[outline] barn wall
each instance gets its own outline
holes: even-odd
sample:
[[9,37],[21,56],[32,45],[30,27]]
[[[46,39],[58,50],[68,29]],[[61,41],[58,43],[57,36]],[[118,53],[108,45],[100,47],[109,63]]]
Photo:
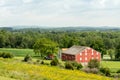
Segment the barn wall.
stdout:
[[76,54],[75,58],[76,56],[76,61],[80,63],[86,63],[86,64],[92,59],[97,59],[99,62],[101,59],[101,53],[100,53],[95,50],[91,48],[88,48],[86,49],[80,53]]
[[62,60],[65,61],[75,61],[75,55],[66,54],[62,53]]

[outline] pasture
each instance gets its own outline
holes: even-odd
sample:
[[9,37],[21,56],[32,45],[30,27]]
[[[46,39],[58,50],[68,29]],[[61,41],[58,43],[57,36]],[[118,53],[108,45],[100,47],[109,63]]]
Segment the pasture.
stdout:
[[116,71],[120,69],[120,61],[102,61],[101,64],[101,66],[105,67],[110,68],[110,71],[113,72],[118,72]]
[[8,52],[12,53],[17,57],[23,57],[27,54],[31,54],[29,55],[33,56],[36,54],[33,52],[33,49],[20,49],[8,48],[0,48],[0,52]]

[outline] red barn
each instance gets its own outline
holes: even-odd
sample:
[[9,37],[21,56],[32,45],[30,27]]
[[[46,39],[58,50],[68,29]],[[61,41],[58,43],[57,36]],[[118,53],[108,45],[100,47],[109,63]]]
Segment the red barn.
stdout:
[[92,59],[97,59],[99,62],[101,59],[101,53],[89,47],[81,46],[72,46],[72,47],[62,52],[62,56],[61,56],[63,61],[75,61],[79,63],[83,63],[81,64],[85,65]]

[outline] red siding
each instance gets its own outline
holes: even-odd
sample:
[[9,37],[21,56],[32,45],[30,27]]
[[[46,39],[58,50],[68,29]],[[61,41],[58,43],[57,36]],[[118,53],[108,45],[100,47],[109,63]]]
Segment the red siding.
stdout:
[[97,59],[99,62],[101,58],[101,54],[93,49],[92,48],[88,48],[84,50],[80,53],[76,54],[75,58],[76,56],[76,60],[74,60],[80,63],[81,62],[82,63],[86,63],[90,61],[92,59]]

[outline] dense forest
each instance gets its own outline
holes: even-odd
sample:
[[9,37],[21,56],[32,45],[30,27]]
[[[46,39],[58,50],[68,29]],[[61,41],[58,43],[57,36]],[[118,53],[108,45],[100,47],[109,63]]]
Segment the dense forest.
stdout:
[[0,32],[0,48],[31,48],[32,50],[33,46],[38,39],[45,38],[57,43],[59,48],[68,48],[74,45],[88,46],[93,48],[101,52],[103,57],[103,54],[109,54],[111,58],[111,59],[115,57],[117,59],[119,59],[119,56],[117,55],[120,55],[119,50],[120,52],[120,31],[118,30],[112,30],[100,31],[96,30],[92,31],[91,30],[83,31],[68,31],[60,30],[62,31],[52,30],[52,31],[48,29],[49,30],[45,30],[41,29],[41,30],[36,29],[32,28],[34,29],[23,29],[17,30],[7,29],[9,30],[1,29]]

